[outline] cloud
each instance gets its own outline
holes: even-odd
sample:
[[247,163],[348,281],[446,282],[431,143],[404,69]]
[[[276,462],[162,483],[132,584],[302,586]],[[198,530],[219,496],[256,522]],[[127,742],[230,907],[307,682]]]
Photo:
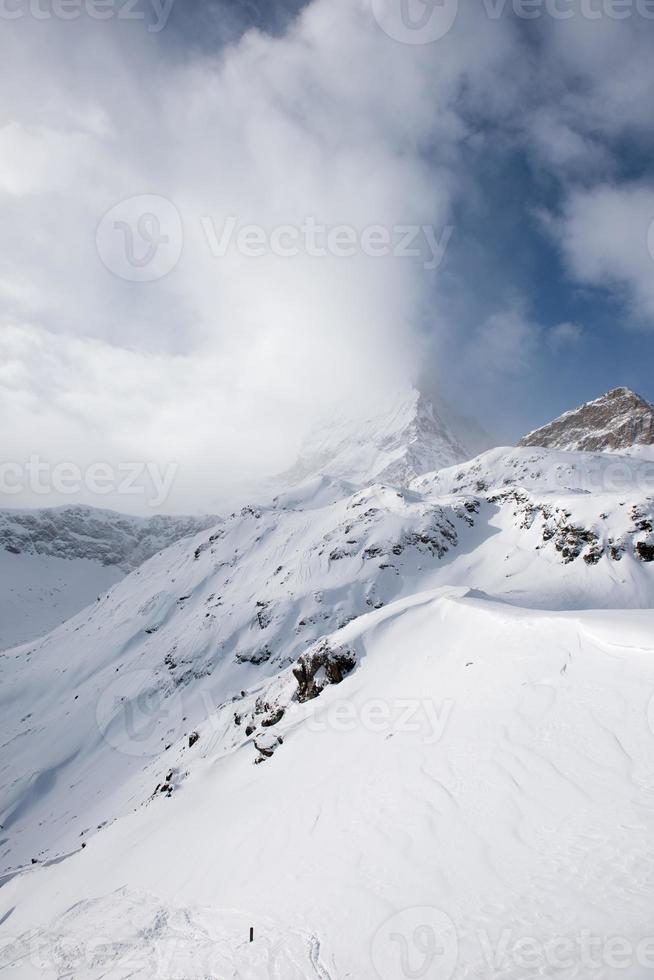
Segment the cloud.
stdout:
[[[519,383],[536,365],[544,319],[516,289],[512,256],[502,256],[502,214],[486,200],[484,179],[512,153],[523,153],[540,171],[536,184],[516,187],[528,213],[543,204],[537,192],[556,187],[546,205],[563,216],[550,224],[573,276],[587,282],[609,281],[644,313],[652,307],[644,256],[637,254],[638,204],[618,178],[615,141],[647,131],[649,53],[636,25],[539,22],[536,45],[511,15],[490,21],[473,6],[461,4],[452,30],[432,45],[402,44],[385,34],[374,16],[394,1],[313,0],[293,19],[277,16],[275,36],[256,29],[237,34],[234,17],[205,39],[187,25],[150,34],[141,22],[23,19],[3,24],[0,46],[5,72],[0,130],[0,335],[4,357],[0,374],[0,402],[5,413],[0,453],[5,460],[38,451],[62,460],[172,460],[180,465],[171,508],[213,507],[240,483],[289,464],[306,429],[318,418],[396,389],[421,369],[435,378],[484,376],[483,389]],[[429,267],[428,236],[418,234],[419,255],[406,256],[406,231],[426,229],[444,243],[450,226],[455,227],[441,266]],[[484,296],[484,248],[476,232],[486,222],[498,257],[485,276],[502,280]],[[610,51],[618,50],[630,78],[632,102],[604,68]],[[574,342],[572,328],[559,325],[549,336],[553,350]],[[455,361],[439,360],[441,335],[456,339]],[[322,227],[320,255],[305,238],[307,223]],[[610,222],[624,226],[626,257],[611,240]],[[380,255],[360,246],[365,235],[390,243]],[[180,227],[170,224],[156,200],[169,201]],[[216,247],[231,220],[237,229],[225,248]],[[354,235],[355,254],[341,255],[338,244]],[[465,228],[456,222],[463,201],[472,213]],[[255,257],[242,243],[263,239],[263,251]],[[301,246],[291,257],[283,251],[291,238]],[[162,264],[145,268],[151,249]],[[169,23],[194,13],[178,8]]]
[[572,273],[580,282],[616,293],[637,315],[650,324],[654,324],[654,188],[640,184],[624,184],[619,186],[602,184],[587,190],[574,188],[568,196],[562,217],[553,226]]
[[571,322],[562,322],[552,327],[548,330],[546,335],[548,344],[551,350],[556,353],[567,350],[573,349],[578,349],[583,343],[585,336],[585,331],[579,324]]
[[[2,398],[13,436],[4,438],[3,455],[42,445],[64,460],[93,452],[109,459],[177,457],[186,476],[175,506],[197,506],[198,498],[217,497],[245,473],[265,472],[288,464],[305,428],[318,416],[400,384],[416,372],[421,352],[420,322],[436,276],[423,255],[411,258],[400,250],[412,228],[443,236],[460,182],[454,161],[468,130],[456,106],[462,80],[486,76],[501,53],[502,36],[476,42],[468,32],[434,59],[433,52],[396,43],[380,30],[367,6],[344,0],[314,0],[280,37],[254,30],[214,52],[178,51],[171,43],[113,22],[49,22],[47,47],[43,25],[21,19],[0,42],[9,72],[16,70],[7,96],[8,120],[0,129],[0,220],[7,231],[0,249],[5,271],[0,286],[6,365]],[[381,254],[358,247],[346,258],[333,247],[318,256],[305,243],[292,258],[269,244],[279,226],[297,231],[310,222],[324,229],[322,236],[382,234],[393,246]],[[263,254],[253,257],[235,242],[217,256],[206,228],[220,238],[231,217],[244,235],[249,225],[266,238]],[[180,234],[168,274],[153,281],[139,282],[148,251]],[[124,200],[148,201],[141,223],[113,210]],[[169,200],[181,223],[173,232],[151,201]]]
[[469,360],[475,371],[485,383],[498,384],[504,379],[514,376],[523,376],[528,373],[539,339],[541,328],[515,309],[493,313],[479,326],[472,338],[469,353]]

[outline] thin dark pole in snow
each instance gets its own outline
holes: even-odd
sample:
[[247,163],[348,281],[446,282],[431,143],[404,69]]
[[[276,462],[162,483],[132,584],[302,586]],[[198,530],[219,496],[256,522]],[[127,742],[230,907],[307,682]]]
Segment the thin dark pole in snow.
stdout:
[[250,942],[253,942],[254,940],[254,927],[250,927]]

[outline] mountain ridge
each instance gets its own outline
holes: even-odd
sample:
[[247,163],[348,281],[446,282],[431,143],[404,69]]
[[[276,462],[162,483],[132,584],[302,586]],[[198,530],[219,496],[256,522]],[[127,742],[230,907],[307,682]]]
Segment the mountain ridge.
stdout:
[[609,391],[597,398],[564,413],[559,417],[527,434],[517,444],[523,447],[536,446],[546,448],[589,452],[627,450],[634,447],[654,445],[654,407],[646,399],[625,387],[618,387]]
[[98,561],[106,565],[116,565],[127,573],[179,538],[191,535],[219,523],[221,518],[215,515],[197,517],[156,514],[150,517],[139,517],[112,510],[77,504],[33,509],[20,508],[0,510],[0,547],[13,554],[40,554],[67,559],[83,558]]
[[[314,426],[305,439],[295,463],[276,478],[283,485],[295,485],[315,476],[326,476],[357,486],[365,486],[377,482],[398,487],[405,486],[417,476],[470,458],[475,455],[480,436],[474,432],[468,420],[457,418],[417,388],[410,386],[357,414],[335,416]],[[472,449],[465,444],[466,438],[477,443]]]

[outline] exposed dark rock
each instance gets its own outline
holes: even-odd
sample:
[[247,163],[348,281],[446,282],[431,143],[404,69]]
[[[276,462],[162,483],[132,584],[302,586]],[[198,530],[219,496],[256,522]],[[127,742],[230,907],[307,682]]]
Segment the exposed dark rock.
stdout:
[[255,747],[260,754],[255,760],[255,764],[259,764],[267,759],[271,758],[275,751],[283,744],[283,740],[281,736],[277,736],[270,733],[266,733],[254,740]]
[[652,521],[649,515],[648,515],[638,507],[634,506],[631,512],[631,516],[634,522],[635,530],[640,532],[651,533],[653,529]]
[[272,652],[267,645],[262,648],[248,651],[239,651],[235,656],[236,662],[241,664],[248,663],[258,666],[269,661],[272,656]]
[[269,715],[261,719],[261,723],[262,727],[271,727],[278,723],[284,716],[286,710],[282,707],[278,707]]
[[311,650],[301,656],[293,670],[298,686],[296,697],[302,703],[316,698],[325,687],[341,683],[346,675],[351,672],[356,664],[355,653],[345,646],[333,650],[327,641],[323,641],[318,647]]
[[259,627],[263,630],[271,624],[272,620],[272,615],[269,603],[265,601],[257,601],[257,612],[256,614]]
[[638,556],[642,561],[649,562],[654,561],[654,544],[645,542],[638,542],[636,545],[636,551]]
[[619,561],[622,559],[624,552],[624,547],[620,544],[613,543],[610,539],[609,544],[609,552],[611,559],[615,561]]
[[654,407],[644,399],[625,387],[612,390],[601,397],[563,415],[552,422],[526,435],[518,444],[523,447],[534,446],[556,449],[597,452],[608,450],[627,449],[636,445],[654,445]]
[[330,561],[336,561],[341,560],[347,557],[350,557],[350,553],[341,548],[336,548],[330,553],[329,558]]
[[558,526],[555,535],[555,548],[560,552],[565,563],[570,563],[580,556],[585,546],[590,544],[593,555],[600,550],[598,561],[601,556],[601,551],[598,547],[598,537],[594,532],[570,525]]

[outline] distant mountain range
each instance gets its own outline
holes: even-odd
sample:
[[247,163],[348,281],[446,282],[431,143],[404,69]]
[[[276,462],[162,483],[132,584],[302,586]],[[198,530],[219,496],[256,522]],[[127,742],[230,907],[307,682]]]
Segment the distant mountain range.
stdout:
[[177,517],[158,515],[148,518],[134,517],[102,509],[75,505],[34,510],[9,509],[0,511],[0,578],[4,584],[0,592],[0,649],[34,638],[52,629],[90,603],[126,574],[178,539],[213,525],[220,519],[215,516],[199,517]]
[[42,555],[69,560],[86,559],[99,562],[107,566],[116,566],[124,572],[128,572],[181,537],[188,536],[215,524],[219,519],[217,515],[199,517],[156,515],[149,517],[138,517],[87,506],[76,505],[34,510],[0,510],[0,547],[13,554]]

